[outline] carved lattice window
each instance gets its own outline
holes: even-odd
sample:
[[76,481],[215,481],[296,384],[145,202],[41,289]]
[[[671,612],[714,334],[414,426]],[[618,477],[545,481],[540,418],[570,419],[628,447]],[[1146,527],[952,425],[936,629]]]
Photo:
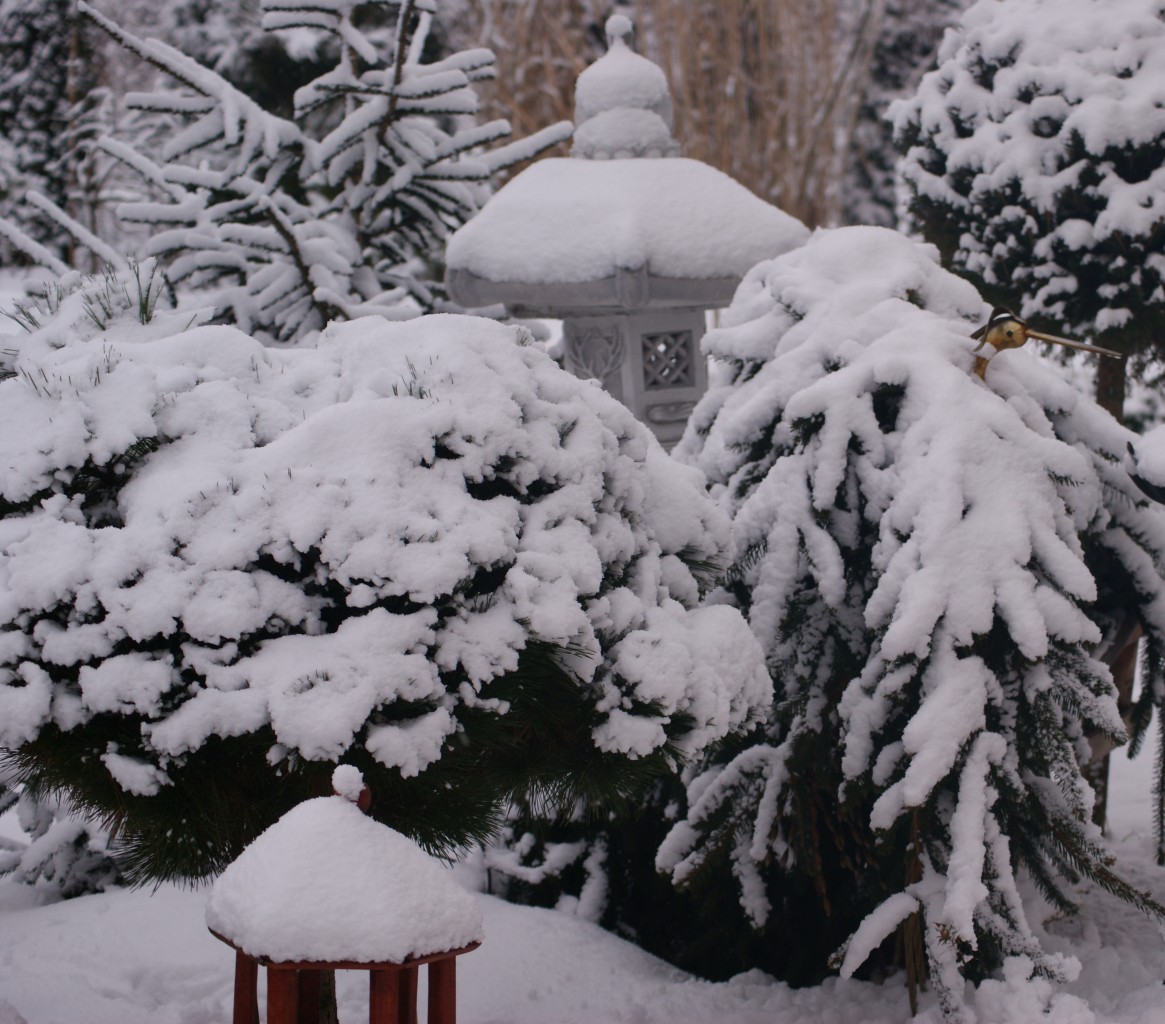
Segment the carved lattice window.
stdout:
[[646,334],[642,335],[644,383],[647,389],[657,389],[679,387],[691,387],[694,383],[694,348],[692,331],[684,331]]

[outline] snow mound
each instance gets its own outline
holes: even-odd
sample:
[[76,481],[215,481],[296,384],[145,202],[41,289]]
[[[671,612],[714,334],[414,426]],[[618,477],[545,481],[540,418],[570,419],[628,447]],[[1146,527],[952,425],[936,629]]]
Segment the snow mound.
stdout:
[[309,800],[290,811],[252,843],[213,885],[206,907],[207,927],[251,955],[281,961],[401,962],[407,959],[460,948],[483,940],[483,919],[475,899],[454,880],[452,873],[401,834],[369,818],[341,795]]

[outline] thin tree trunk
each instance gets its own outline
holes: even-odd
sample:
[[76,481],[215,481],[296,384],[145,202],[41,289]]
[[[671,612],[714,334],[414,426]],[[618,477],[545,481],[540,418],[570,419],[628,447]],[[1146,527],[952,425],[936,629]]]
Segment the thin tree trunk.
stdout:
[[1124,421],[1123,406],[1125,396],[1127,359],[1100,358],[1098,362],[1095,397],[1098,403],[1120,422]]
[[[1117,695],[1118,709],[1127,726],[1137,661],[1137,652],[1141,631],[1138,623],[1131,620],[1121,624],[1104,658],[1112,673]],[[1094,790],[1095,800],[1092,817],[1093,822],[1103,830],[1106,826],[1108,789],[1112,743],[1094,734],[1090,738],[1094,752],[1092,760],[1082,768],[1082,775]],[[1101,358],[1098,363],[1095,395],[1097,402],[1120,422],[1124,421],[1123,408],[1125,394],[1127,358],[1115,359]]]

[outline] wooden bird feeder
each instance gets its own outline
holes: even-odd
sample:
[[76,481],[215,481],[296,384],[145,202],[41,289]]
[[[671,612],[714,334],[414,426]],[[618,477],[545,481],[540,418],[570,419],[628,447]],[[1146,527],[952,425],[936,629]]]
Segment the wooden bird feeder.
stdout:
[[257,987],[259,966],[267,969],[267,1024],[317,1024],[322,971],[356,970],[369,972],[369,1024],[416,1024],[419,967],[428,965],[428,1024],[456,1024],[456,958],[480,945],[483,919],[472,896],[460,888],[443,867],[402,835],[364,816],[372,797],[355,769],[341,765],[334,777],[336,796],[307,801],[292,810],[251,844],[214,884],[206,911],[210,933],[236,950],[232,1024],[259,1024]]
[[236,949],[232,1024],[258,1024],[257,987],[259,966],[267,968],[267,1024],[315,1024],[318,1020],[321,972],[327,970],[365,970],[370,974],[369,1024],[418,1024],[417,997],[420,965],[428,964],[428,1024],[456,1024],[456,957],[477,948],[477,942],[458,949],[421,957],[412,957],[400,962],[309,961],[291,962],[251,956],[212,929],[212,935]]

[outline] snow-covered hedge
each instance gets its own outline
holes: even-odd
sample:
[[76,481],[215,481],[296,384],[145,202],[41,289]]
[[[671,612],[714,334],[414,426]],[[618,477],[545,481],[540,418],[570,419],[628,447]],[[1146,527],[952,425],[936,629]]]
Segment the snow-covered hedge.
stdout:
[[979,0],[944,41],[937,69],[924,78],[915,96],[893,107],[897,137],[908,148],[902,169],[913,196],[912,207],[926,233],[958,267],[970,271],[1025,316],[1051,319],[1068,333],[1103,336],[1102,344],[1160,348],[1165,316],[1165,108],[1161,101],[1165,67],[1165,9],[1155,0]]
[[71,343],[71,331],[50,323],[23,345],[15,377],[0,384],[0,745],[14,751],[33,786],[65,786],[79,804],[107,816],[139,854],[138,873],[199,875],[213,870],[299,797],[327,784],[327,765],[343,757],[358,763],[381,798],[376,812],[435,848],[490,833],[501,800],[532,787],[564,800],[605,784],[614,788],[700,750],[763,712],[771,690],[759,650],[736,610],[698,606],[706,572],[722,559],[730,530],[726,518],[703,494],[699,473],[674,464],[642,425],[600,388],[563,372],[517,330],[476,318],[437,316],[395,325],[373,317],[327,328],[315,349],[272,351],[230,327],[202,327],[141,343],[126,329]]
[[789,914],[817,899],[823,926],[804,945],[850,943],[837,963],[850,974],[903,923],[907,970],[925,960],[951,1019],[959,1019],[963,976],[980,977],[1008,956],[1027,956],[1041,974],[1064,977],[1071,968],[1037,946],[1016,890],[1016,874],[1024,868],[1055,903],[1067,905],[1064,884],[1082,872],[1142,908],[1148,903],[1112,875],[1079,764],[1089,757],[1088,730],[1124,737],[1106,657],[1106,638],[1130,615],[1143,625],[1150,654],[1138,716],[1142,727],[1165,696],[1161,654],[1165,646],[1165,511],[1140,495],[1122,464],[1130,434],[1049,366],[1021,349],[996,355],[982,381],[974,374],[971,333],[989,311],[972,286],[940,269],[935,250],[879,228],[820,231],[804,247],[755,268],[742,284],[721,328],[706,335],[706,350],[719,361],[718,374],[676,452],[704,470],[735,525],[729,588],[762,641],[778,692],[769,726],[744,743],[723,748],[688,784],[689,810],[664,843],[658,862],[680,885],[725,885],[709,875],[730,867],[746,915],[774,946],[786,941]]

